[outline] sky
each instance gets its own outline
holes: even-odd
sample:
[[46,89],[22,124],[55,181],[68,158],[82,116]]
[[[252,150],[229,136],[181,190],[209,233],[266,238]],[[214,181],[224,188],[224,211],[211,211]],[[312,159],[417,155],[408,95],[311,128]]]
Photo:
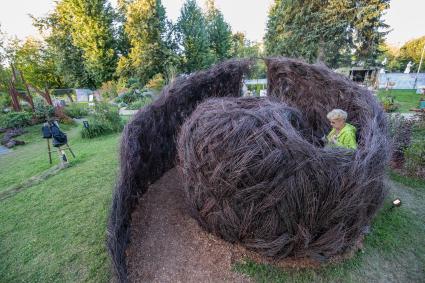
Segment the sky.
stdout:
[[[268,10],[274,0],[216,0],[216,5],[223,13],[226,20],[232,26],[233,32],[240,31],[246,33],[248,39],[256,41],[260,41],[264,35],[266,26]],[[391,0],[391,6],[384,18],[390,26],[391,30],[387,37],[388,42],[393,45],[400,46],[405,42],[411,39],[425,35],[425,16],[423,16],[425,9],[425,0]],[[32,22],[29,13],[37,17],[45,15],[54,8],[54,0],[0,0],[0,21],[1,29],[8,34],[22,39],[30,35],[37,36],[37,30],[32,26]],[[167,12],[167,16],[174,21],[178,18],[184,0],[162,0]],[[203,8],[205,0],[196,0]]]

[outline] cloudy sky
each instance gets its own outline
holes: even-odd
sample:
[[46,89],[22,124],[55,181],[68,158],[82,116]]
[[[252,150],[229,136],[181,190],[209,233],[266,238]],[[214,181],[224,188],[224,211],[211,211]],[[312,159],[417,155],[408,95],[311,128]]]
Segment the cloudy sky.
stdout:
[[[223,13],[225,18],[231,25],[234,31],[244,31],[249,39],[258,41],[262,39],[265,31],[268,10],[273,0],[216,0],[217,5]],[[388,42],[395,45],[401,45],[406,41],[413,38],[425,35],[425,17],[423,14],[425,10],[425,0],[391,0],[391,7],[385,16],[386,23],[391,26],[391,31],[387,37]],[[36,35],[37,31],[32,25],[29,14],[36,16],[43,16],[54,8],[54,0],[0,0],[0,22],[3,31],[11,35],[15,35],[21,38],[31,35]],[[182,4],[185,0],[162,0],[167,12],[168,17],[175,21],[178,17]],[[202,7],[205,0],[197,0]]]

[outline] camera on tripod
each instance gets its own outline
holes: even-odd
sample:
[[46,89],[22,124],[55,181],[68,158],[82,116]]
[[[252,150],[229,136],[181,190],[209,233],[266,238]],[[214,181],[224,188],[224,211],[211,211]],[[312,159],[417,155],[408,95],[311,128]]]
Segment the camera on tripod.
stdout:
[[52,146],[57,148],[57,151],[59,155],[62,165],[65,165],[68,161],[65,150],[69,150],[73,157],[76,158],[71,148],[68,144],[68,140],[66,134],[60,130],[59,123],[54,120],[49,120],[43,124],[42,129],[42,134],[43,138],[47,140],[49,159],[50,164],[52,164],[51,154],[53,151],[50,146],[50,139],[52,139]]

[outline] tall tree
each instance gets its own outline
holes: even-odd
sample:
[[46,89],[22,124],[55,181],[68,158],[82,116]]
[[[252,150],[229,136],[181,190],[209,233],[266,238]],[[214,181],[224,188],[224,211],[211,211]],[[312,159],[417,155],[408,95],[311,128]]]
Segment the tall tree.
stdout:
[[397,72],[402,71],[403,66],[399,60],[400,51],[400,47],[393,46],[387,43],[383,43],[385,44],[381,44],[380,48],[383,52],[377,59],[381,64],[384,63],[384,66],[385,70],[392,72]]
[[56,66],[52,55],[46,45],[42,42],[33,38],[28,38],[23,42],[14,47],[15,52],[13,58],[11,58],[12,63],[18,72],[22,74],[26,82],[41,89],[46,88],[59,88],[63,86],[63,83],[61,78],[56,71]]
[[0,69],[3,66],[5,58],[5,48],[6,34],[2,31],[1,22],[0,24]]
[[230,53],[232,57],[242,58],[253,57],[261,57],[263,56],[262,47],[263,49],[262,44],[257,42],[248,40],[243,32],[237,32],[236,33],[232,35],[232,47]]
[[0,110],[1,110],[6,107],[8,107],[12,105],[12,101],[10,96],[8,93],[10,74],[9,70],[6,67],[6,35],[2,30],[0,24]]
[[[231,56],[239,58],[260,58],[264,56],[263,51],[263,47],[262,43],[251,41],[246,38],[245,34],[240,32],[236,32],[232,37],[232,41]],[[259,60],[253,67],[250,72],[249,77],[258,79],[259,78],[264,78],[266,75],[265,65],[263,61]]]
[[127,57],[122,57],[119,63],[118,71],[121,75],[128,76],[138,76],[143,85],[156,74],[165,74],[168,66],[175,64],[176,56],[171,42],[167,40],[169,23],[166,18],[165,10],[160,0],[135,0],[127,6],[127,17],[125,29],[131,44],[131,48]]
[[110,80],[115,71],[116,67],[117,56],[114,49],[115,45],[112,28],[113,16],[112,9],[107,0],[64,0],[57,5],[59,14],[63,15],[70,26],[72,39],[73,44],[83,51],[84,65],[86,69],[93,77],[97,87],[104,81]]
[[[399,57],[397,58],[403,68],[405,68],[409,61],[410,61],[415,64],[413,69],[416,71],[419,66],[421,57],[423,50],[425,47],[425,36],[422,36],[422,37],[411,40],[405,43],[400,49]],[[420,71],[425,71],[425,58],[423,58],[423,60]]]
[[117,6],[114,19],[115,35],[117,41],[116,44],[117,45],[116,49],[119,56],[127,56],[130,50],[131,46],[130,40],[125,30],[127,10],[129,5],[133,0],[117,0]]
[[353,27],[355,31],[354,39],[354,43],[356,47],[356,53],[355,53],[357,61],[362,62],[367,65],[376,65],[376,60],[383,51],[379,48],[384,42],[386,33],[385,29],[389,28],[384,22],[382,18],[383,13],[388,9],[390,0],[355,0],[356,8],[356,15],[353,21]]
[[183,51],[181,71],[188,73],[205,68],[211,65],[214,59],[210,47],[208,32],[206,29],[206,20],[200,8],[197,4],[195,0],[186,0],[182,7],[180,16],[177,23],[177,27],[180,35],[181,44]]
[[209,37],[210,47],[215,57],[216,61],[221,61],[230,57],[230,53],[232,45],[232,35],[231,28],[229,24],[225,22],[223,15],[215,6],[215,0],[207,0],[206,3],[207,10],[206,14],[207,28]]
[[[381,31],[386,26],[381,19],[382,15],[387,8],[389,0],[314,0],[309,1],[297,0],[276,0],[270,11],[265,39],[267,53],[273,55],[283,55],[303,58],[311,62],[322,61],[334,67],[340,64],[348,64],[354,55],[358,62],[373,65],[379,54],[378,47],[386,33]],[[355,48],[355,55],[350,51]]]
[[74,44],[72,33],[73,27],[71,23],[72,19],[69,12],[63,8],[63,2],[58,2],[53,12],[45,17],[37,18],[33,17],[33,25],[38,28],[47,43],[49,51],[54,58],[58,74],[61,76],[64,83],[63,87],[74,87],[79,88],[84,87],[95,88],[97,84],[93,73],[88,71],[85,65],[84,50]]

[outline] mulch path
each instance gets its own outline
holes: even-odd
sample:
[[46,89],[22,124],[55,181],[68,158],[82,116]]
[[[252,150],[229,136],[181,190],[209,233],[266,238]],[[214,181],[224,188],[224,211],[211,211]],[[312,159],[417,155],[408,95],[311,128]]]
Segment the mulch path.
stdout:
[[138,206],[132,216],[131,241],[127,250],[127,260],[130,282],[252,282],[245,276],[232,271],[232,265],[244,257],[244,248],[226,242],[206,232],[199,227],[196,221],[185,212],[185,208],[181,181],[175,168],[166,173],[163,177],[150,187],[148,191],[141,199]]
[[[249,251],[239,245],[229,243],[203,230],[194,219],[189,216],[185,208],[182,183],[178,171],[174,168],[166,173],[155,183],[151,185],[149,189],[139,201],[139,205],[132,214],[131,240],[126,252],[129,278],[131,282],[252,282],[247,276],[231,271],[234,264],[248,259],[260,263],[270,264],[282,268],[318,268],[322,264],[310,259],[293,259],[289,258],[277,261],[262,257],[255,252]],[[355,248],[345,254],[331,259],[328,264],[339,262],[354,255],[355,251],[362,248],[362,239],[359,240]]]

